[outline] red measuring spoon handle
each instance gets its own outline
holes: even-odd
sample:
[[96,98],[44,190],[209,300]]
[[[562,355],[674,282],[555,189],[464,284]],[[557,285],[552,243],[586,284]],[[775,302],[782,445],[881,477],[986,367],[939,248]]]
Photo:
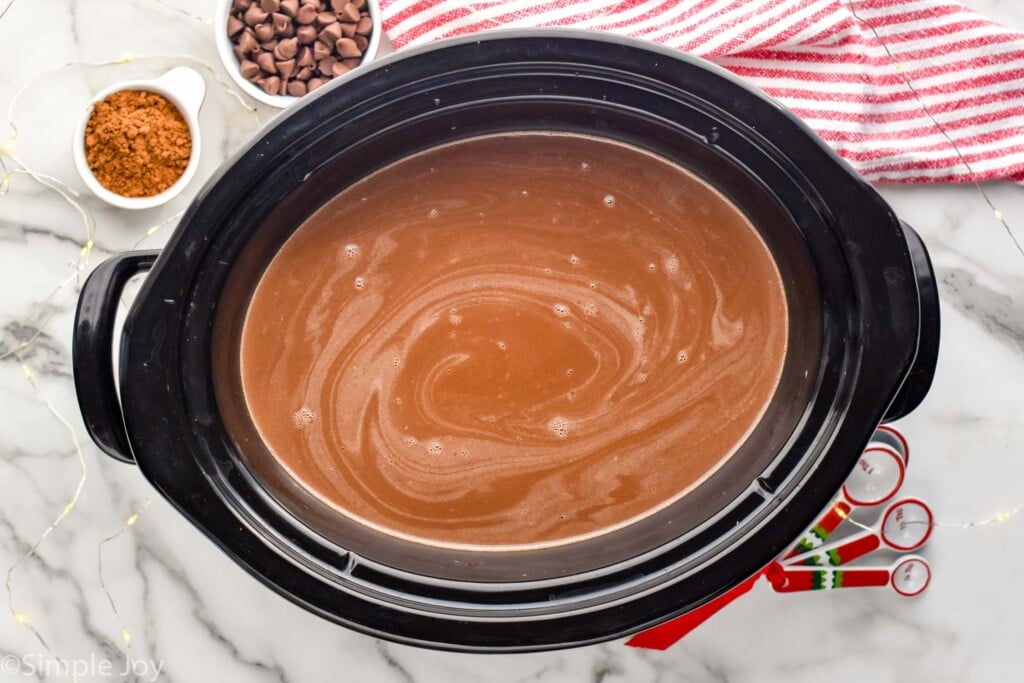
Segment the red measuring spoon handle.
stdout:
[[874,533],[868,533],[853,538],[849,541],[828,550],[819,551],[803,559],[800,564],[808,566],[839,566],[864,556],[880,548],[882,544],[878,535]]
[[783,559],[788,559],[813,550],[822,545],[838,527],[849,515],[852,509],[850,505],[844,500],[839,500],[801,537],[793,548]]
[[780,593],[862,587],[883,587],[889,584],[891,577],[891,571],[887,569],[861,569],[843,570],[827,569],[817,570],[803,569],[789,570],[775,563],[766,572],[773,589]]

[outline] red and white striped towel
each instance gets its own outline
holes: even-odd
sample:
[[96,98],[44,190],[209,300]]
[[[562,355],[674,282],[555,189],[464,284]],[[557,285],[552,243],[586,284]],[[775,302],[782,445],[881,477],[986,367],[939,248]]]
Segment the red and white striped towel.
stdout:
[[1002,178],[1024,182],[1024,33],[1008,29],[948,0],[382,0],[384,25],[396,48],[494,28],[560,26],[608,31],[646,39],[708,58],[752,82],[790,107],[869,180],[879,182],[963,182]]

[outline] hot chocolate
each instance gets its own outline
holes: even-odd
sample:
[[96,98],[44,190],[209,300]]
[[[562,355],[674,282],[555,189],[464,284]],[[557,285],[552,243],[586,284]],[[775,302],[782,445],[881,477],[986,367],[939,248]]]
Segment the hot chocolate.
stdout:
[[241,340],[241,374],[248,410],[268,449],[299,483],[340,512],[384,532],[432,544],[497,550],[564,543],[618,528],[667,506],[707,478],[736,451],[763,414],[779,381],[787,345],[787,304],[778,268],[755,229],[735,206],[690,172],[648,152],[606,140],[563,133],[523,133],[475,138],[439,147],[399,161],[354,184],[322,207],[296,231],[265,270],[249,306]]

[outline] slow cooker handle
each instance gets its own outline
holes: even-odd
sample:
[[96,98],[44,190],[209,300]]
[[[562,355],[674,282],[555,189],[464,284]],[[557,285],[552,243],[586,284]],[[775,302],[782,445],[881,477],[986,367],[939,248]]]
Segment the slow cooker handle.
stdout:
[[919,300],[920,321],[916,356],[903,384],[886,412],[883,422],[890,422],[903,417],[912,411],[922,402],[932,383],[937,363],[940,332],[940,309],[937,283],[933,267],[926,247],[917,232],[901,220],[914,270]]
[[85,425],[91,438],[102,451],[119,461],[135,464],[127,436],[119,397],[116,389],[112,354],[115,318],[123,289],[132,277],[151,268],[160,251],[127,252],[113,257],[103,262],[90,274],[82,290],[77,307],[72,345],[72,363],[77,396]]

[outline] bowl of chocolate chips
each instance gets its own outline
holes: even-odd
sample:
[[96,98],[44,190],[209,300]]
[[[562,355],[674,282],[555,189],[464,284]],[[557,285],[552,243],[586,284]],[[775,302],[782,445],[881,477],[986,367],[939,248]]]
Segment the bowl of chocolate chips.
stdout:
[[378,0],[227,0],[221,3],[214,24],[218,53],[232,79],[246,94],[263,103],[280,108],[288,106],[304,95],[372,60],[378,52],[381,32]]

